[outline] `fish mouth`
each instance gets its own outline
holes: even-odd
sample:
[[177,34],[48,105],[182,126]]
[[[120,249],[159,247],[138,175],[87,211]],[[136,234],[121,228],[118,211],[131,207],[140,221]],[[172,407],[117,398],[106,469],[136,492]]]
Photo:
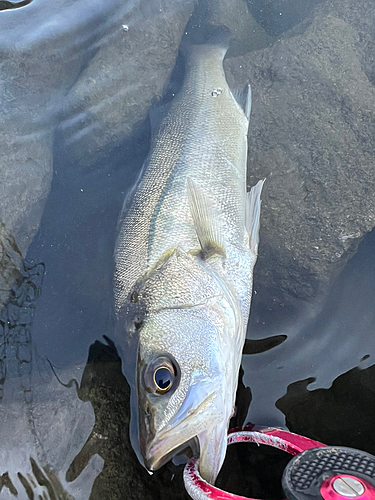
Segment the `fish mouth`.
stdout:
[[[224,460],[227,443],[227,430],[229,418],[224,417],[223,412],[222,399],[216,391],[207,394],[207,384],[202,383],[191,386],[183,404],[178,412],[167,427],[156,433],[152,440],[145,446],[144,455],[146,467],[151,471],[156,470],[166,463],[178,453],[190,446],[194,454],[197,454],[199,442],[200,472],[202,477],[210,483],[214,482]],[[193,406],[192,402],[201,401],[198,405]],[[204,398],[202,399],[202,393],[206,393]],[[208,384],[212,387],[212,381]]]
[[190,447],[192,451],[194,456],[198,455],[199,445],[196,436],[183,442],[172,448],[168,451],[161,450],[161,452],[158,450],[152,451],[153,455],[146,454],[145,465],[149,471],[153,471],[157,470],[170,461],[172,458],[185,450]]

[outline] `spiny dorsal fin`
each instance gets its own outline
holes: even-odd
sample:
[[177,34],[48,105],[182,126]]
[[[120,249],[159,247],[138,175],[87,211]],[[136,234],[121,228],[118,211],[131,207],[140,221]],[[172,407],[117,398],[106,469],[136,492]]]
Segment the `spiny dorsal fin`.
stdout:
[[251,108],[251,88],[250,84],[246,84],[244,88],[240,90],[236,89],[231,92],[239,105],[243,110],[245,115],[246,116],[248,121],[250,120]]
[[206,259],[216,254],[225,257],[225,249],[220,234],[219,219],[215,215],[214,211],[208,206],[207,197],[206,199],[201,191],[191,179],[187,179],[187,183],[188,197],[189,205],[195,228],[203,256]]
[[249,236],[249,241],[250,249],[256,256],[258,251],[259,237],[260,214],[261,202],[260,198],[263,186],[265,179],[259,181],[256,185],[251,188],[247,195],[245,218],[245,223]]

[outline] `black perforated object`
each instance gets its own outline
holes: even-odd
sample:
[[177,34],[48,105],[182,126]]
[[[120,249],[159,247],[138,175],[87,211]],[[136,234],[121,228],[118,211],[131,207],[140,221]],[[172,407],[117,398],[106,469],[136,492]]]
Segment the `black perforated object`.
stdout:
[[375,487],[375,457],[365,452],[350,448],[344,447],[321,447],[309,449],[294,457],[288,464],[284,471],[282,481],[284,492],[289,500],[303,500],[322,499],[320,492],[320,487],[323,481],[336,474],[349,474],[356,477],[364,479]]

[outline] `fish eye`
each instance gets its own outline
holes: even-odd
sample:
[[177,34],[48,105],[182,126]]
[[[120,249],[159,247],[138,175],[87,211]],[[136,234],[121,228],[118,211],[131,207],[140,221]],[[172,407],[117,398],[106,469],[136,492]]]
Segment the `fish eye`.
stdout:
[[161,367],[156,369],[154,373],[154,381],[156,389],[156,392],[161,393],[159,394],[164,393],[168,391],[171,387],[174,376],[171,372],[169,367],[165,366],[161,366]]
[[166,393],[176,386],[178,381],[177,378],[178,371],[176,367],[176,363],[172,362],[167,356],[163,356],[158,358],[145,369],[143,380],[147,391],[155,394],[162,395]]

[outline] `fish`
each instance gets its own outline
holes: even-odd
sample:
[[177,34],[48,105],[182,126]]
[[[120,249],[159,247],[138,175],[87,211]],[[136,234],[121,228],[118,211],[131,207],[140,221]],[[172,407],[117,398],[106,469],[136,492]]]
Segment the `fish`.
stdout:
[[258,254],[261,195],[263,179],[246,192],[248,133],[251,104],[251,90],[248,84],[242,92],[231,92],[222,67],[230,36],[225,26],[209,26],[203,39],[182,43],[182,51],[185,61],[184,79],[180,90],[171,101],[151,141],[151,148],[137,183],[126,198],[120,220],[115,252],[114,295],[117,343],[135,345],[134,361],[130,369],[133,378],[132,391],[136,404],[139,448],[144,464],[150,471],[156,470],[189,445],[194,450],[199,450],[200,475],[213,484],[225,458],[229,422],[234,410],[236,390],[252,295],[253,270]]

